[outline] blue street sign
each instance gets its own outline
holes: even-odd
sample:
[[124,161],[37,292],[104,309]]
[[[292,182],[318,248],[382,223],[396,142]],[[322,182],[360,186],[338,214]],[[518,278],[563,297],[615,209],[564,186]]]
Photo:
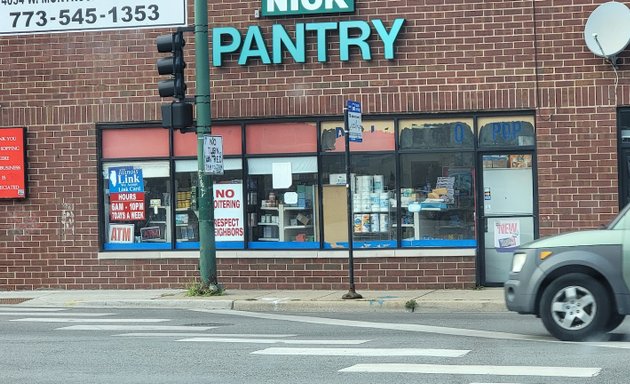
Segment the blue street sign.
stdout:
[[347,103],[348,124],[349,136],[349,141],[358,142],[362,142],[362,131],[361,110],[361,106],[360,102],[348,100]]

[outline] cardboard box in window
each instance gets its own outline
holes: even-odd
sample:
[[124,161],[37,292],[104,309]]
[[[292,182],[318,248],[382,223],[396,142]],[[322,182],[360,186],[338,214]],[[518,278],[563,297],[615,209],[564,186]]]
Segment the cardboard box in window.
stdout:
[[296,217],[297,221],[301,223],[303,225],[308,225],[308,224],[310,221],[310,217],[307,216],[301,213],[299,213]]

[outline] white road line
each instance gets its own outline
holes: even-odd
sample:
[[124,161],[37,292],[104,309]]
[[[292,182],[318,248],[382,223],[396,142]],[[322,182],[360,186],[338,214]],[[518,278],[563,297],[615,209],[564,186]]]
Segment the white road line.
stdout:
[[43,308],[23,307],[0,307],[0,312],[8,311],[15,312],[27,312],[25,311],[32,312],[53,312],[64,311],[67,309],[59,308]]
[[616,341],[611,341],[607,342],[583,342],[579,344],[581,345],[585,345],[597,347],[604,347],[615,348],[626,349],[630,349],[630,342]]
[[90,331],[197,331],[195,330],[204,331],[213,329],[218,327],[183,326],[155,325],[74,325],[65,327],[58,328],[55,330]]
[[195,338],[191,338],[178,340],[178,341],[191,342],[206,342],[229,343],[245,343],[268,344],[293,344],[316,345],[358,345],[371,341],[369,340],[302,340],[290,339],[286,340],[280,339],[246,338],[228,338],[206,337],[197,337]]
[[274,347],[252,352],[252,354],[267,355],[289,355],[312,356],[354,356],[367,357],[412,356],[456,357],[462,357],[471,351],[469,350],[430,349],[410,348],[285,348]]
[[297,335],[268,335],[246,334],[208,334],[210,333],[202,334],[198,333],[172,332],[153,333],[147,332],[137,332],[133,333],[127,333],[114,335],[114,336],[125,337],[160,337],[165,336],[172,337],[170,336],[181,337],[205,337],[248,338],[271,338],[292,337]]
[[81,313],[77,312],[51,313],[27,312],[0,312],[0,316],[47,316],[58,317],[56,316],[63,317],[73,316],[84,317],[99,317],[113,315],[112,313]]
[[362,328],[368,328],[430,333],[457,336],[477,337],[495,339],[537,341],[557,341],[549,336],[531,336],[512,333],[476,330],[434,326],[416,324],[386,323],[336,319],[315,317],[277,314],[227,310],[211,310],[195,309],[195,311],[225,314],[227,315],[257,318],[288,321],[313,324],[339,326],[346,326]]
[[496,375],[519,376],[568,377],[593,377],[599,375],[601,368],[567,367],[518,366],[467,365],[442,365],[420,364],[358,364],[356,365],[342,369],[338,372],[388,373],[415,373],[461,375]]
[[21,319],[14,319],[8,321],[17,322],[55,322],[82,323],[80,322],[89,323],[154,323],[170,321],[169,319],[96,319],[74,318],[23,318]]
[[242,311],[222,310],[191,309],[194,311],[246,317],[314,324],[323,325],[379,329],[438,334],[456,336],[473,337],[504,340],[534,341],[538,342],[559,343],[579,345],[587,345],[595,347],[630,349],[630,342],[591,342],[593,343],[560,341],[550,336],[537,336],[512,333],[465,329],[435,326],[416,324],[386,323],[335,319],[306,316],[288,315],[269,313],[261,313]]

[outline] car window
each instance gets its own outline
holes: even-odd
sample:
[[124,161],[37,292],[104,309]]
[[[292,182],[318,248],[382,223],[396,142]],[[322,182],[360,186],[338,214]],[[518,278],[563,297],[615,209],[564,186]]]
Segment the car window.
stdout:
[[607,227],[609,229],[614,229],[619,230],[626,229],[630,229],[630,214],[628,213],[630,210],[630,204],[627,204],[622,210],[611,222]]

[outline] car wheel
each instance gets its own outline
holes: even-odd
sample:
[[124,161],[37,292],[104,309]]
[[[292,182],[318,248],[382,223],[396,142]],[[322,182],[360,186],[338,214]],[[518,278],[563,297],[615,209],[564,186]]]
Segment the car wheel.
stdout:
[[555,280],[545,289],[541,298],[540,315],[546,329],[556,338],[566,341],[581,341],[587,339],[595,339],[599,337],[606,331],[607,325],[612,325],[611,320],[612,314],[610,302],[605,288],[595,279],[587,275],[579,273],[572,273],[560,277]]
[[626,315],[622,315],[617,313],[613,313],[610,318],[604,330],[607,332],[609,332],[615,329],[624,321]]

